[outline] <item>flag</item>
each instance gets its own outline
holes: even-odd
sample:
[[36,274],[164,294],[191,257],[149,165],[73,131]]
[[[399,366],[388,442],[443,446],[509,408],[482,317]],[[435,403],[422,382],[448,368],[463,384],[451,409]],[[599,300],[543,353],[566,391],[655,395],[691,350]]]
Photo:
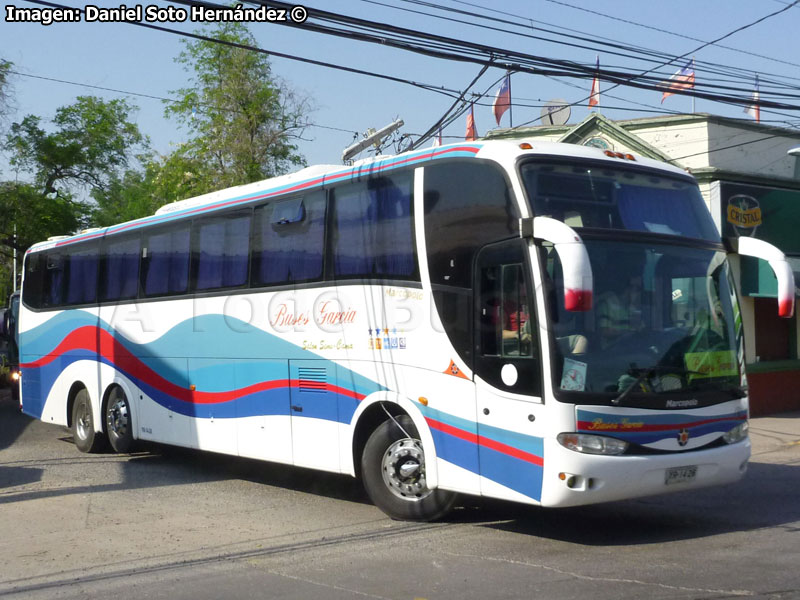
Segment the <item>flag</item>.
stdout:
[[474,117],[474,104],[471,104],[469,113],[467,115],[466,124],[466,128],[465,141],[474,141],[478,138]]
[[754,90],[752,96],[752,104],[745,108],[745,113],[753,117],[756,122],[760,122],[759,87],[759,81],[757,73],[755,79],[755,85]]
[[510,109],[511,105],[510,80],[510,75],[507,74],[502,84],[496,94],[492,106],[493,113],[496,119],[497,124],[500,125],[500,120],[505,112]]
[[591,107],[598,106],[600,101],[599,74],[599,54],[596,60],[596,74],[593,80],[590,96],[588,102],[588,106]]
[[[660,85],[668,90],[682,90],[695,88],[695,78],[694,59],[690,59],[684,67],[671,76],[666,82],[662,82]],[[673,95],[675,91],[663,91],[661,103],[669,96]]]
[[439,127],[436,135],[433,142],[432,147],[438,147],[443,145],[442,135],[442,131],[441,127]]

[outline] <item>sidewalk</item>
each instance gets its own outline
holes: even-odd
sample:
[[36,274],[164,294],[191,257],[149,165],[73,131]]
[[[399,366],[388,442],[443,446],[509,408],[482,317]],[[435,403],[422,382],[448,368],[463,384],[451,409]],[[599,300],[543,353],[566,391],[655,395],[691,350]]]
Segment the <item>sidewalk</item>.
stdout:
[[788,449],[792,447],[800,447],[800,412],[789,412],[772,415],[751,418],[749,432],[752,444],[752,455],[755,460],[759,455]]

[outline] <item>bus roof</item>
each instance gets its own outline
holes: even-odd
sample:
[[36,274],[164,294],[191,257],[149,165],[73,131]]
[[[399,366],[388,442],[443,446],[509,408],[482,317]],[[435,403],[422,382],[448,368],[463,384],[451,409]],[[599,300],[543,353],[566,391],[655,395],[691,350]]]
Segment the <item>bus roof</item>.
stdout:
[[515,140],[493,140],[451,144],[388,156],[384,155],[360,160],[351,165],[316,165],[288,174],[240,186],[228,188],[169,204],[158,209],[154,215],[107,227],[87,230],[72,236],[63,236],[33,245],[27,252],[33,252],[122,233],[236,206],[244,206],[274,197],[321,188],[332,183],[351,181],[408,166],[420,166],[431,160],[454,158],[485,158],[508,164],[525,155],[561,157],[607,161],[617,165],[621,163],[634,164],[686,176],[686,172],[675,166],[643,157],[611,152],[592,147],[554,142],[519,139]]

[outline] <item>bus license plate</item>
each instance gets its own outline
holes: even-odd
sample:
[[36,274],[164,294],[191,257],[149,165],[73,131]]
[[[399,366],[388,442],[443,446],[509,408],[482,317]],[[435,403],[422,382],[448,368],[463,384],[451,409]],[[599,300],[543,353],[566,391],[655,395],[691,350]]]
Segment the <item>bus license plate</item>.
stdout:
[[679,467],[667,469],[665,475],[665,484],[668,485],[677,484],[691,481],[696,477],[697,471],[697,466],[682,466],[684,467]]

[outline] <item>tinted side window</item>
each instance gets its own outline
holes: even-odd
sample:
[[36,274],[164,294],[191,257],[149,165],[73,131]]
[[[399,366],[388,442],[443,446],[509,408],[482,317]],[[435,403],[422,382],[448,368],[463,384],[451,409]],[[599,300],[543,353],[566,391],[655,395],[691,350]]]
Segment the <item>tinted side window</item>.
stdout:
[[252,269],[252,285],[278,285],[286,283],[309,281],[321,279],[323,271],[324,231],[325,224],[326,198],[325,192],[319,191],[303,197],[297,197],[271,203],[256,209]]
[[[536,323],[530,272],[526,258],[529,249],[523,240],[517,239],[488,246],[479,253],[476,262],[476,296],[477,323],[475,373],[492,386],[507,391],[535,396],[541,396],[541,376],[539,359],[538,328]],[[516,376],[510,379],[503,378],[502,372],[511,365]]]
[[142,268],[143,289],[146,296],[186,293],[188,286],[190,238],[189,224],[185,224],[175,228],[162,231],[148,235],[144,241]]
[[436,164],[425,167],[424,173],[426,240],[431,283],[462,287],[471,287],[472,260],[477,249],[489,243],[518,235],[518,223],[519,213],[504,175],[500,168],[492,163],[470,160],[471,161]]
[[436,164],[424,168],[424,196],[427,257],[435,304],[441,322],[453,346],[467,366],[473,367],[472,275],[474,258],[478,249],[491,242],[518,236],[518,213],[502,171],[495,164],[476,160]]
[[332,243],[335,277],[346,277],[418,279],[415,251],[413,217],[413,174],[408,173],[372,178],[365,182],[339,187],[334,190]]
[[227,287],[238,287],[246,284],[248,277],[251,212],[235,213],[221,217],[201,219],[194,223],[194,260],[193,265],[195,286],[195,290],[206,290]]
[[119,239],[113,238],[106,241],[104,253],[104,265],[100,288],[100,300],[105,301],[112,301],[136,298],[138,291],[139,274],[140,238]]
[[66,275],[66,304],[70,305],[91,303],[96,301],[97,297],[98,266],[99,261],[97,244],[93,245],[87,248],[73,250],[66,255],[66,263],[64,271]]
[[39,252],[29,254],[25,257],[24,266],[24,275],[23,298],[24,303],[33,308],[41,308],[46,306],[47,260],[45,253]]

